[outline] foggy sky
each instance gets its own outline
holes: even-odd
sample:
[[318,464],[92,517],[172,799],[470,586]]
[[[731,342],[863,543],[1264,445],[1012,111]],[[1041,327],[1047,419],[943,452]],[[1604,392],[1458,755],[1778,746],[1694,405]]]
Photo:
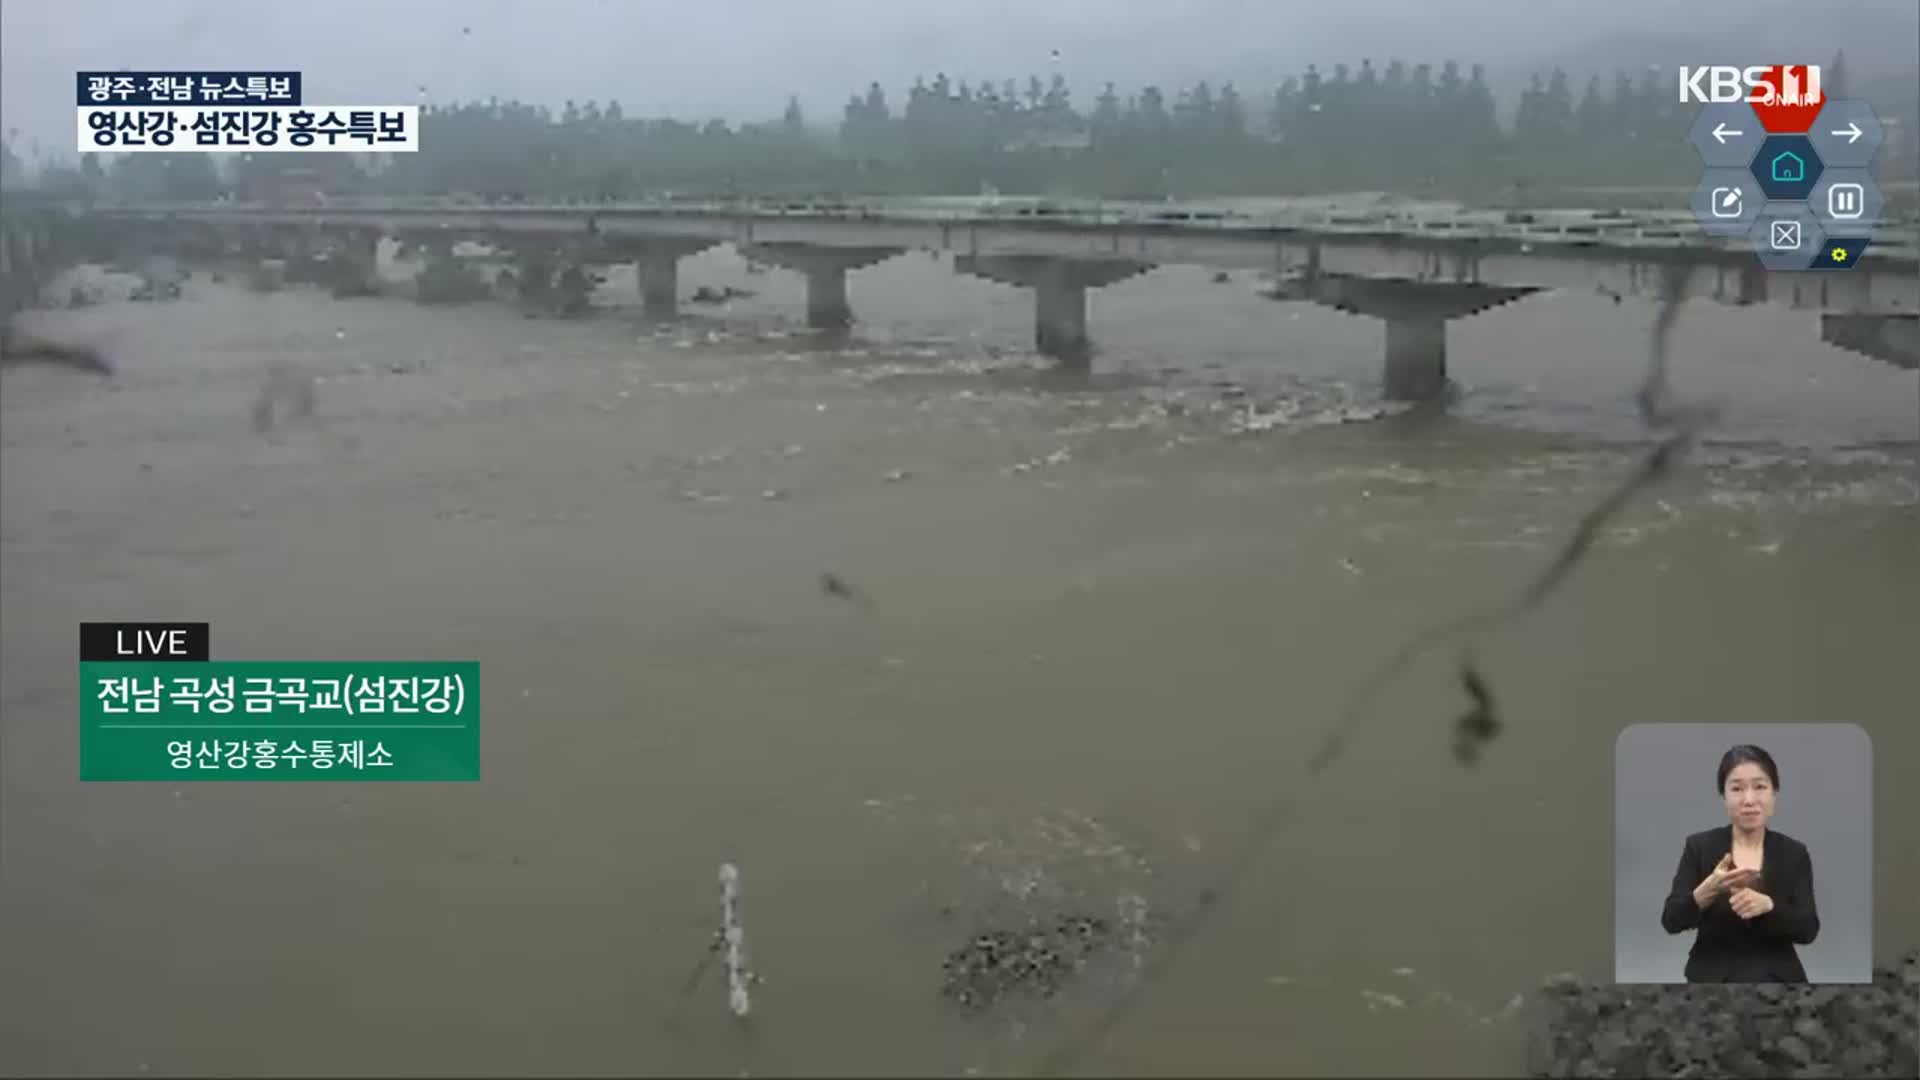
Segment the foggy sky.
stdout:
[[957,81],[1065,74],[1083,107],[1109,79],[1123,89],[1232,78],[1253,102],[1305,64],[1383,60],[1487,62],[1502,85],[1512,86],[1534,65],[1563,63],[1576,72],[1610,66],[1609,54],[1632,64],[1822,62],[1843,46],[1856,69],[1920,67],[1920,5],[1913,0],[1689,0],[1283,0],[1168,0],[1140,6],[1114,0],[541,0],[0,0],[0,124],[65,156],[73,149],[72,76],[79,69],[292,69],[304,72],[306,101],[321,105],[423,103],[501,97],[558,105],[566,99],[620,100],[629,113],[737,120],[771,119],[795,93],[814,122],[834,122],[848,95],[877,79],[897,106],[915,75],[944,71]]

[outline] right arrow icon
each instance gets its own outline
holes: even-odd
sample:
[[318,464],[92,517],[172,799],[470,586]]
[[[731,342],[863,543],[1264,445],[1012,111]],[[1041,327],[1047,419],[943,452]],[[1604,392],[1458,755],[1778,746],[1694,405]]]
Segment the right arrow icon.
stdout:
[[1854,121],[1850,121],[1846,128],[1830,131],[1830,135],[1846,137],[1849,144],[1856,143],[1864,134],[1863,129]]

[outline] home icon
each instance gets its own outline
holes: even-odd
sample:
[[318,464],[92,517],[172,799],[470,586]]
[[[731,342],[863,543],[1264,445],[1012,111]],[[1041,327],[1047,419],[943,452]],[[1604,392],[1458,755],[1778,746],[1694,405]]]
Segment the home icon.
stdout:
[[1774,157],[1770,163],[1772,181],[1784,183],[1800,182],[1804,180],[1806,168],[1805,161],[1798,155],[1792,152],[1782,152]]

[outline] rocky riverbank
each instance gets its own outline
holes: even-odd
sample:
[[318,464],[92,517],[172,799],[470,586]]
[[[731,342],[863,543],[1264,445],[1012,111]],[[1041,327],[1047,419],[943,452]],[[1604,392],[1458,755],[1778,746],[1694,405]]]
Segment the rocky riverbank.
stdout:
[[1872,984],[1852,986],[1627,986],[1582,984],[1571,979],[1547,987],[1544,1035],[1533,1048],[1530,1072],[1537,1077],[1915,1077],[1920,1071],[1920,952],[1916,949],[1895,968],[1877,967]]

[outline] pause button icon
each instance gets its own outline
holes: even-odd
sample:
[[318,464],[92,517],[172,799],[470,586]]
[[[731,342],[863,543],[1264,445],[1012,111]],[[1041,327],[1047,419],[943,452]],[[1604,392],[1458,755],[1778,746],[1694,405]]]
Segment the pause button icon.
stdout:
[[1864,209],[1864,186],[1858,183],[1836,183],[1829,188],[1827,198],[1829,215],[1835,218],[1854,219],[1862,216]]

